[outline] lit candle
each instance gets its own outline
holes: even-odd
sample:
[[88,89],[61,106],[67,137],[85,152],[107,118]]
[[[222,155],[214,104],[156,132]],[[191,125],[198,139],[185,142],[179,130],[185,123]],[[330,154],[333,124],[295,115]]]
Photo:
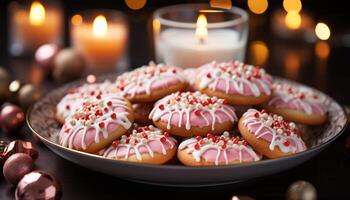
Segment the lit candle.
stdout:
[[160,53],[162,58],[165,63],[181,67],[197,67],[214,60],[219,61],[243,60],[245,52],[246,40],[241,38],[238,32],[232,29],[212,29],[208,28],[207,20],[204,14],[200,14],[197,20],[195,31],[190,29],[184,29],[170,28],[163,31],[160,35],[159,40],[156,45],[158,49],[157,52]]
[[116,66],[119,59],[125,54],[125,50],[127,42],[127,29],[124,23],[112,21],[107,21],[106,16],[101,14],[95,17],[92,23],[88,22],[82,21],[78,24],[72,20],[73,25],[72,30],[71,36],[73,46],[84,56],[86,60],[89,67],[90,71],[99,72],[103,72],[113,70]]
[[14,3],[10,5],[9,9],[11,15],[10,44],[10,52],[14,55],[29,55],[33,54],[38,47],[46,43],[54,43],[61,46],[62,40],[62,16],[60,10],[56,7],[51,7],[45,8],[43,4],[38,1],[33,1],[29,8],[24,7]]

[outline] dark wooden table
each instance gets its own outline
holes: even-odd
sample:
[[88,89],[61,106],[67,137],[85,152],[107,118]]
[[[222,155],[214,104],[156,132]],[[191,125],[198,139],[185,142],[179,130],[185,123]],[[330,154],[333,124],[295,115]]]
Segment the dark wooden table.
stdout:
[[[148,185],[130,182],[89,170],[65,160],[52,152],[43,145],[35,143],[35,148],[39,151],[40,156],[36,163],[36,167],[56,175],[63,184],[63,199],[228,199],[235,194],[244,194],[260,199],[284,199],[286,190],[291,183],[297,180],[306,180],[312,183],[316,187],[319,199],[350,199],[350,192],[348,188],[350,175],[350,160],[346,159],[343,151],[344,143],[348,131],[345,131],[342,136],[316,157],[301,165],[290,170],[271,176],[266,177],[240,185],[231,185],[203,188],[173,188]],[[263,64],[271,74],[290,78],[317,88],[327,93],[343,104],[350,104],[349,86],[350,82],[349,60],[350,49],[331,41],[331,54],[325,59],[318,59],[314,52],[314,45],[300,40],[283,40],[265,30],[269,25],[269,15],[262,17],[253,16],[251,30],[250,41],[257,40],[266,42],[269,52],[269,60]],[[130,21],[130,48],[131,66],[134,68],[146,63],[153,58],[151,36],[148,29],[150,15],[154,7],[136,12],[134,11],[128,13]],[[0,65],[4,65],[12,74],[16,78],[26,82],[33,82],[37,84],[46,92],[58,86],[50,80],[41,80],[40,76],[36,75],[31,60],[25,60],[9,57],[5,51],[5,45],[2,43],[0,53]],[[14,187],[7,184],[0,175],[0,200],[14,199]],[[24,127],[18,134],[8,135],[0,132],[0,138],[5,140],[22,139],[34,141],[28,128]],[[247,61],[253,63],[254,59],[250,56],[248,51]],[[3,37],[0,42],[5,42]]]

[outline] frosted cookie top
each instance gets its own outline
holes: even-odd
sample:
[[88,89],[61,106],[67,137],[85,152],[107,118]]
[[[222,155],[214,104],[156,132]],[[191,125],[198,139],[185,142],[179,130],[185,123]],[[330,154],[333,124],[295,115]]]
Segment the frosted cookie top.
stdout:
[[220,62],[222,63],[213,62],[205,65],[199,68],[199,73],[197,76],[196,83],[197,87],[201,90],[206,88],[210,89],[214,91],[219,91],[223,92],[227,94],[236,94],[244,96],[259,96],[262,94],[271,95],[272,77],[266,73],[264,69],[236,61],[234,62]]

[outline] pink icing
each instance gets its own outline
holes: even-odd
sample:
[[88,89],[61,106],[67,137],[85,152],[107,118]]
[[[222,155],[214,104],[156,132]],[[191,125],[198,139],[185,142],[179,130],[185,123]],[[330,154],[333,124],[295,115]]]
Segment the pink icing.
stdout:
[[187,149],[187,153],[191,154],[198,163],[202,157],[205,161],[214,163],[217,165],[220,163],[238,162],[240,163],[245,162],[257,161],[261,159],[261,155],[258,155],[246,141],[238,138],[234,138],[230,137],[228,132],[226,132],[221,136],[213,136],[210,134],[204,138],[199,137],[193,138],[188,139],[182,142],[179,146],[179,150]]
[[129,156],[136,155],[138,160],[142,160],[142,155],[149,154],[152,158],[155,153],[166,155],[168,150],[173,149],[178,141],[171,137],[169,133],[163,131],[151,125],[149,126],[139,127],[135,128],[129,136],[124,135],[120,140],[116,140],[113,144],[104,151],[103,156],[109,158],[114,159],[123,158],[127,159]]
[[123,93],[125,96],[129,96],[133,97],[133,96],[141,94],[145,94],[150,95],[152,91],[160,89],[169,87],[170,86],[175,85],[181,82],[185,82],[185,79],[181,69],[175,67],[167,66],[160,64],[156,65],[152,63],[148,66],[145,66],[123,74],[117,78],[116,83],[118,87]]
[[286,84],[274,84],[273,88],[274,94],[268,103],[268,105],[278,108],[284,108],[296,110],[304,112],[309,115],[313,114],[320,115],[324,115],[326,112],[326,108],[323,102],[324,100],[321,95],[311,89],[303,87],[299,87]]
[[125,129],[130,129],[131,123],[128,118],[129,110],[128,105],[124,98],[116,94],[107,94],[100,96],[96,96],[96,98],[90,98],[84,101],[66,121],[59,134],[59,141],[61,145],[80,150],[85,150],[93,143],[98,143],[103,138],[105,139],[109,137],[109,133],[114,131],[121,126]]
[[150,114],[150,119],[156,121],[160,120],[166,123],[169,130],[173,126],[184,127],[188,130],[193,126],[199,127],[210,126],[214,129],[214,125],[218,123],[223,123],[229,121],[233,122],[237,120],[235,110],[232,106],[225,104],[223,99],[219,99],[216,97],[210,97],[199,92],[191,93],[193,92],[188,92],[182,93],[178,92],[165,97],[157,102],[154,107]]
[[105,94],[113,92],[115,89],[114,85],[110,82],[106,81],[102,83],[87,83],[77,88],[72,89],[67,91],[67,93],[60,101],[57,105],[56,108],[58,115],[64,118],[65,118],[69,117],[73,112],[74,114],[75,109],[80,106],[84,99],[87,98],[93,97],[98,94]]
[[264,111],[259,111],[254,109],[250,109],[242,116],[243,118],[242,123],[248,128],[249,132],[253,133],[258,139],[262,139],[270,143],[269,147],[272,152],[276,146],[284,153],[295,153],[300,152],[306,150],[306,147],[303,141],[300,137],[296,126],[293,122],[289,123],[283,120],[283,117],[279,116],[275,114],[269,114]]
[[205,65],[199,68],[199,73],[197,76],[197,80],[199,83],[199,89],[209,88],[210,89],[216,91],[216,90],[224,92],[227,94],[237,94],[245,96],[259,96],[262,94],[271,95],[272,77],[266,73],[264,69],[263,69],[242,63],[236,61],[236,62],[219,63],[213,62]]

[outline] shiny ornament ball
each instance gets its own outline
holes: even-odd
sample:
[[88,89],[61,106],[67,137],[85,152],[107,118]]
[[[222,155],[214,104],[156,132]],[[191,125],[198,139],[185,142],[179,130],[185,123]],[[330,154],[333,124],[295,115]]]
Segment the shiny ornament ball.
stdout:
[[43,171],[34,171],[27,174],[19,181],[15,193],[15,199],[18,200],[30,200],[34,199],[49,200],[57,200],[61,199],[62,195],[62,191],[61,186],[57,179]]
[[23,108],[27,108],[41,98],[42,94],[42,93],[38,88],[31,84],[25,84],[20,90],[18,94],[18,100],[20,104]]
[[39,154],[33,147],[32,143],[28,141],[16,140],[11,142],[5,147],[4,151],[3,149],[2,157],[4,162],[12,155],[18,153],[24,153],[30,156],[34,161],[38,158]]
[[9,92],[8,91],[8,87],[10,83],[11,79],[11,76],[9,74],[4,68],[0,67],[0,101],[5,99],[7,96]]
[[14,185],[18,183],[19,179],[20,181],[24,175],[30,172],[34,169],[34,162],[29,155],[22,153],[16,153],[18,154],[14,154],[8,158],[4,164],[3,169],[3,174],[7,182],[8,182]]
[[25,117],[24,113],[21,108],[13,104],[9,103],[6,103],[2,108],[0,114],[0,123],[1,127],[4,132],[9,133],[14,132],[18,130],[22,127],[24,123]]
[[55,56],[57,55],[60,49],[56,44],[44,44],[37,49],[35,53],[35,60],[39,67],[40,67],[45,70],[49,71],[52,69],[54,61]]
[[287,200],[316,200],[317,198],[317,192],[314,186],[310,183],[306,181],[296,181],[289,186],[287,193]]
[[73,80],[79,78],[83,73],[85,69],[85,62],[83,58],[76,50],[69,48],[60,51],[57,55],[54,60],[54,64],[53,75],[54,79],[60,82],[65,82]]

